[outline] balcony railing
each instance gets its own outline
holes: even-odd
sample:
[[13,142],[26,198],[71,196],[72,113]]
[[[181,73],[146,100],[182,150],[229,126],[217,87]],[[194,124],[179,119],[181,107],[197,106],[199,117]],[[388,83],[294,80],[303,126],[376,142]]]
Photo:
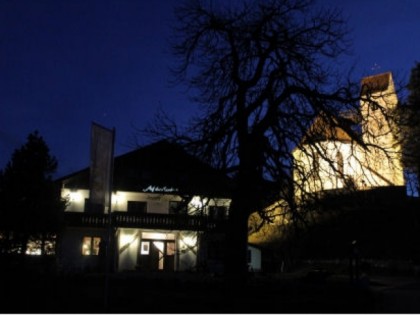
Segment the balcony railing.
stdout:
[[[150,228],[176,230],[211,230],[223,228],[226,220],[214,219],[204,216],[181,214],[183,215],[167,214],[135,214],[124,212],[113,212],[111,215],[111,223],[113,227],[140,228]],[[77,213],[79,212],[65,212],[65,222],[67,226],[100,227],[107,227],[109,218],[108,214]]]

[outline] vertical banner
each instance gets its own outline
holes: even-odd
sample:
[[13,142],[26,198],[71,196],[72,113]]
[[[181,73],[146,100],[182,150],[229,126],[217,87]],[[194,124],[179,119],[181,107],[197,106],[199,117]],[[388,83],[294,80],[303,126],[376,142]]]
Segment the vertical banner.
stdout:
[[90,212],[99,213],[108,213],[110,209],[111,192],[114,143],[114,139],[115,131],[110,129],[105,128],[95,123],[92,123],[91,134],[90,166],[90,186],[89,209]]

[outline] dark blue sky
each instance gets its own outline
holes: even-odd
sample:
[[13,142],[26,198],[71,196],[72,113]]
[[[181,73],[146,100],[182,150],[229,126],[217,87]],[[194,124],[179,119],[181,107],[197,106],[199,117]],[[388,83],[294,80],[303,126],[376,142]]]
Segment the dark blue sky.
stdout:
[[[171,33],[170,26],[174,5],[178,1],[168,0],[145,1],[141,0],[58,0],[0,0],[0,169],[9,161],[14,150],[24,144],[29,133],[38,129],[59,162],[58,177],[88,166],[91,122],[96,122],[106,127],[116,129],[116,155],[121,154],[133,149],[134,126],[142,129],[153,117],[159,106],[184,122],[196,109],[181,87],[171,87],[168,67],[171,63],[171,56],[168,50],[167,39]],[[420,58],[420,0],[354,0],[350,1],[322,0],[322,3],[338,6],[348,18],[354,45],[354,55],[349,58],[356,63],[356,74],[362,76],[391,70],[398,79],[407,80],[411,69]],[[144,143],[145,139],[138,139],[138,143]]]

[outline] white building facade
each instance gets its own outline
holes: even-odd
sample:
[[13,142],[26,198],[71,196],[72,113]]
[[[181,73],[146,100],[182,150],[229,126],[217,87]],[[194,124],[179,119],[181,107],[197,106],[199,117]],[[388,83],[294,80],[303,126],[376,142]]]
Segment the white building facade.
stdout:
[[[59,239],[58,256],[61,270],[70,272],[103,270],[105,264],[106,250],[111,258],[110,268],[115,271],[177,271],[196,270],[202,268],[211,271],[223,258],[222,242],[230,205],[228,179],[190,156],[175,146],[164,142],[160,142],[115,158],[113,190],[111,200],[111,212],[94,210],[89,207],[89,168],[60,179],[61,195],[69,201],[64,214],[65,225]],[[104,244],[111,244],[107,248]]]

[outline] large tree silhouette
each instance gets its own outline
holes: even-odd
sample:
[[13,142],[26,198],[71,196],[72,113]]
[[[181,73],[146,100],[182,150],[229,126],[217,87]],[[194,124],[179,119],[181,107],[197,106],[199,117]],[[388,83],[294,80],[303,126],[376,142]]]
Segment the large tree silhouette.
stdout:
[[15,150],[10,161],[0,175],[0,199],[2,206],[0,212],[1,221],[0,228],[3,234],[2,253],[9,253],[13,252],[25,254],[29,240],[35,240],[41,243],[40,247],[41,251],[45,250],[45,242],[53,238],[58,231],[60,214],[64,209],[65,201],[60,198],[59,189],[51,178],[57,167],[57,161],[55,157],[51,156],[47,145],[41,136],[36,131],[28,135],[27,142],[20,148]]
[[334,119],[337,112],[348,109],[358,110],[360,85],[348,82],[332,67],[348,49],[345,24],[338,11],[315,7],[312,1],[302,0],[271,0],[265,1],[245,2],[229,8],[225,7],[205,6],[201,1],[189,1],[177,9],[177,25],[173,48],[179,62],[174,70],[176,81],[189,85],[193,100],[202,106],[202,113],[191,120],[191,124],[183,131],[164,115],[160,116],[156,125],[148,130],[154,135],[172,139],[185,145],[198,156],[230,174],[235,181],[230,210],[226,246],[226,272],[235,278],[243,279],[247,271],[247,252],[248,218],[251,213],[262,210],[265,204],[266,182],[277,183],[276,189],[293,209],[293,199],[291,191],[293,160],[290,150],[299,145],[303,135],[320,112],[333,127],[342,122],[342,128],[352,135],[349,120],[344,117]]

